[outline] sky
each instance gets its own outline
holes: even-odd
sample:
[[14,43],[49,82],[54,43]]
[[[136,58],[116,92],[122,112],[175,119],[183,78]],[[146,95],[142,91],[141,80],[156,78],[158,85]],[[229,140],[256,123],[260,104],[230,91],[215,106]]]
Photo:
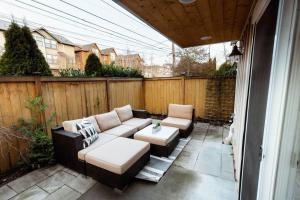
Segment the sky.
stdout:
[[[154,64],[159,65],[166,63],[171,63],[172,58],[171,53],[172,42],[127,11],[110,0],[50,0],[0,0],[0,19],[8,21],[14,20],[21,23],[26,23],[30,28],[44,27],[54,33],[59,34],[67,38],[74,43],[79,44],[97,43],[101,49],[114,47],[118,54],[139,53],[144,60],[146,65]],[[231,48],[229,43],[210,45],[210,51],[211,57],[217,57],[217,66],[225,61],[224,50],[229,55]],[[176,45],[176,51],[181,48]]]

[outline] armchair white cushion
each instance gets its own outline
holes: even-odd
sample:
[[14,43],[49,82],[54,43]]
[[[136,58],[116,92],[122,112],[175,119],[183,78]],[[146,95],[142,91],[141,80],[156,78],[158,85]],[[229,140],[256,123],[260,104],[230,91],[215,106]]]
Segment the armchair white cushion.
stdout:
[[104,131],[115,127],[121,125],[121,122],[116,112],[116,111],[113,110],[113,111],[106,113],[98,115],[95,116],[95,117],[97,121],[101,131]]
[[193,110],[193,106],[191,105],[185,105],[173,104],[169,104],[168,115],[168,117],[170,117],[186,119],[192,120]]

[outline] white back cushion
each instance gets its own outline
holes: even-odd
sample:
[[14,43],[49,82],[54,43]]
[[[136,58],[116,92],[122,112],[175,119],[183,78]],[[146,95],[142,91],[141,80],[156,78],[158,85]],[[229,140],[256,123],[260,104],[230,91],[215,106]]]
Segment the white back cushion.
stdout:
[[121,122],[127,121],[128,120],[132,118],[133,118],[133,114],[132,109],[130,105],[128,105],[121,107],[113,109],[117,112],[118,116],[119,117]]
[[113,110],[113,111],[106,113],[98,115],[95,116],[95,117],[97,121],[101,131],[104,131],[115,127],[121,125],[121,122],[116,112],[116,111]]
[[[76,124],[81,123],[83,119],[76,119],[74,120],[64,121],[62,124],[65,131],[73,132],[76,133],[78,132],[76,126]],[[94,116],[89,116],[91,117],[85,118],[87,119],[91,122],[93,126],[98,133],[101,132],[101,131],[96,120]]]
[[173,104],[169,104],[168,115],[170,117],[180,118],[192,120],[193,108],[193,106],[191,105],[187,105]]

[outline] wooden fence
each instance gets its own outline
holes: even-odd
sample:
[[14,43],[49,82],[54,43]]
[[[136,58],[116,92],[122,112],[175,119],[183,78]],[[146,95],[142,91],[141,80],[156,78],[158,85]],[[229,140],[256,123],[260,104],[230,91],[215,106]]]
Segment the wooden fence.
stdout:
[[[29,119],[31,116],[30,110],[26,109],[26,100],[37,96],[41,96],[44,103],[48,106],[41,119],[45,121],[54,111],[56,114],[56,119],[47,127],[50,134],[50,128],[60,124],[65,120],[80,118],[109,111],[116,107],[131,104],[133,108],[144,109],[153,114],[167,114],[168,103],[190,104],[194,105],[197,117],[205,119],[210,107],[206,105],[214,105],[207,99],[220,99],[225,102],[227,93],[220,98],[210,94],[207,88],[210,79],[206,78],[187,78],[179,77],[167,78],[141,79],[98,78],[73,78],[51,77],[0,77],[0,126],[10,126],[16,124],[19,118]],[[20,158],[17,151],[3,142],[1,144],[1,134],[0,137],[0,170],[0,174],[14,167]],[[27,143],[17,138],[13,143],[19,150],[26,151]],[[226,112],[233,112],[233,102],[227,103],[220,103],[220,105],[227,105],[229,109],[225,109]],[[234,79],[227,79],[227,82],[234,82]],[[230,101],[234,101],[230,95]],[[234,90],[230,92],[234,95]],[[220,87],[222,91],[224,87]]]

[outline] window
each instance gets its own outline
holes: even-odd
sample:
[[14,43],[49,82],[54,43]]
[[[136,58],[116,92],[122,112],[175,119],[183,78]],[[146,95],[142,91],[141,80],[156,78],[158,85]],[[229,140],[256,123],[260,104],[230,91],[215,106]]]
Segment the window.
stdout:
[[57,47],[57,42],[55,40],[45,39],[45,47],[48,48],[56,49]]
[[92,53],[93,53],[99,57],[99,53],[98,49],[94,48],[92,48]]
[[47,54],[46,57],[48,64],[57,64],[58,63],[58,59],[57,55],[55,55]]
[[34,37],[38,46],[44,46],[44,41],[43,37],[39,36],[36,36]]

